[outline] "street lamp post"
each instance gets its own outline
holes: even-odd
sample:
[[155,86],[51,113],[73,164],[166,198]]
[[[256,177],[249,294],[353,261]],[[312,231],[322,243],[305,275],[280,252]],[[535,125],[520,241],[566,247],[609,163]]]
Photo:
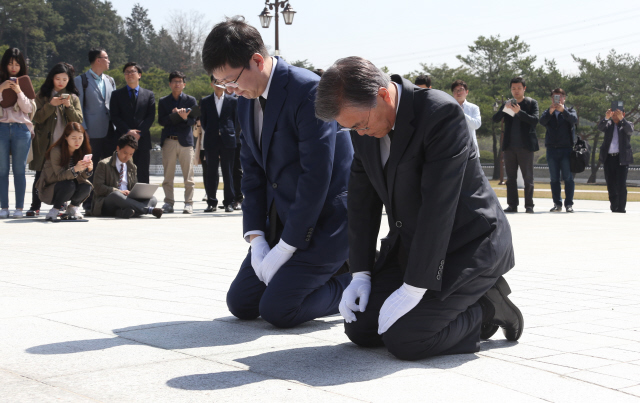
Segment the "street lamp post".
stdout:
[[270,10],[274,10],[275,18],[275,55],[280,55],[279,46],[279,7],[283,8],[282,14],[286,25],[291,25],[296,11],[294,11],[289,2],[289,0],[285,0],[281,1],[277,0],[273,3],[269,3],[269,0],[266,0],[264,9],[259,16],[262,28],[268,28],[273,17],[270,12]]

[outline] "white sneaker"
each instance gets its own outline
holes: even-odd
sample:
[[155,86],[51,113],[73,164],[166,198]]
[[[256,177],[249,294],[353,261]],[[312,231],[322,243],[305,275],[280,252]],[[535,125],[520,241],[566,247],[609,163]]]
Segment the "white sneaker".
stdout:
[[3,209],[1,210],[0,211],[0,219],[5,219],[9,217],[9,210],[7,209]]
[[67,214],[70,216],[74,216],[78,219],[83,219],[83,215],[79,212],[79,208],[80,207],[76,206],[69,205],[67,209]]
[[174,210],[173,206],[168,203],[165,203],[162,208],[164,213],[173,213],[174,211]]
[[45,218],[45,220],[50,221],[55,221],[58,219],[58,215],[59,211],[58,209],[53,208],[51,209],[50,209]]
[[183,214],[192,214],[193,212],[193,208],[192,204],[185,204],[183,212]]
[[22,210],[21,210],[15,209],[12,216],[14,218],[22,218],[24,215]]

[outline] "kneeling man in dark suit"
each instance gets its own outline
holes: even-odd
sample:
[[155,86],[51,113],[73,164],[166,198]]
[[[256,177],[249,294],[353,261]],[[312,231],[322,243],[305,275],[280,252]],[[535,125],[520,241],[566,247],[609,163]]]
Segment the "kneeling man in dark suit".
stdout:
[[346,194],[353,149],[347,133],[338,133],[336,122],[323,122],[315,117],[314,102],[319,77],[310,71],[287,64],[284,59],[269,56],[259,32],[238,16],[216,25],[207,38],[203,50],[204,68],[213,75],[215,85],[232,90],[238,95],[238,113],[242,134],[241,159],[244,172],[242,183],[243,237],[251,244],[251,248],[227,294],[227,304],[231,313],[242,320],[260,317],[278,327],[291,327],[316,318],[337,313],[342,293],[351,280],[350,273],[336,275],[348,257]]
[[[478,352],[481,338],[487,339],[501,326],[508,340],[517,340],[523,332],[523,319],[519,310],[506,296],[511,292],[502,275],[515,266],[510,227],[494,193],[483,172],[461,108],[451,96],[436,90],[418,88],[398,75],[388,76],[366,59],[350,57],[338,61],[324,73],[319,85],[316,101],[316,116],[325,121],[337,120],[345,131],[350,131],[355,153],[351,169],[348,196],[349,258],[353,280],[344,293],[340,305],[340,311],[346,321],[345,332],[354,343],[366,347],[385,346],[398,358],[412,360],[438,355]],[[391,231],[382,239],[380,254],[376,260],[376,246],[384,206]]]

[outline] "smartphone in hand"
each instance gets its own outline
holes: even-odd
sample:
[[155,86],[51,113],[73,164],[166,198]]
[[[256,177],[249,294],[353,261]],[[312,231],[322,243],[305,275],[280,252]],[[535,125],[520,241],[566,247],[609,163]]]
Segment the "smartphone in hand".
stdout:
[[559,104],[560,102],[560,95],[556,94],[553,96],[554,102],[555,104]]
[[65,93],[66,94],[61,94],[60,98],[65,99],[69,98],[69,94]]
[[91,162],[92,156],[92,154],[86,154],[83,159],[83,162]]

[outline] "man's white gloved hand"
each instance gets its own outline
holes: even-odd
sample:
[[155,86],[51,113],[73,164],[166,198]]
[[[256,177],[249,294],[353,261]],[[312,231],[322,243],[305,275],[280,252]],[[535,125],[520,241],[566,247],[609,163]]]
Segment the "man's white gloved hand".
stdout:
[[[339,307],[339,311],[347,323],[350,323],[357,320],[354,311],[364,312],[368,303],[369,298],[371,291],[371,281],[370,272],[357,272],[352,275],[352,280],[348,287],[343,292],[342,298]],[[356,299],[359,299],[359,304],[356,304]]]
[[385,333],[394,323],[417,305],[424,295],[427,289],[414,287],[404,283],[401,287],[392,293],[385,301],[381,308],[379,315],[379,324],[378,333],[381,334]]
[[289,245],[281,239],[277,245],[265,256],[260,267],[263,278],[263,281],[267,286],[271,280],[281,267],[284,264],[292,257],[297,248]]
[[250,241],[251,247],[251,263],[254,270],[257,276],[260,281],[264,282],[263,274],[260,268],[264,258],[270,252],[270,248],[264,236],[256,236]]

